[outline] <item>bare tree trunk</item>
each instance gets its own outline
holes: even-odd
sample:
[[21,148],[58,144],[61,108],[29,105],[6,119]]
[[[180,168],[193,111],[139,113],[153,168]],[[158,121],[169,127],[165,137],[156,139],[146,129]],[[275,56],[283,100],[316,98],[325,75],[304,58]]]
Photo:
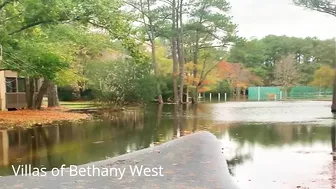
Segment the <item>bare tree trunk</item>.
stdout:
[[[155,76],[158,77],[159,73],[158,75],[158,66],[156,60],[156,52],[155,41],[152,41],[152,46],[151,44],[152,52],[152,64]],[[160,83],[158,83],[157,86],[158,102],[159,104],[163,104],[162,92],[161,91]]]
[[[151,44],[152,56],[152,65],[154,72],[155,76],[157,77],[159,76],[158,69],[158,65],[156,61],[156,56],[155,35],[153,25],[152,17],[148,16],[148,20],[149,24],[148,23],[149,28],[149,32],[147,29],[147,33]],[[160,84],[159,82],[157,85],[158,102],[159,104],[163,104],[162,94]],[[147,0],[147,9],[149,13],[151,13],[151,9],[150,7],[151,3],[150,0]],[[143,11],[143,7],[142,7],[141,8],[142,12]],[[142,6],[142,2],[142,0],[141,1],[141,6]],[[145,18],[144,21],[145,23]]]
[[180,69],[180,93],[179,95],[180,99],[180,103],[183,103],[184,89],[184,63],[185,65],[184,52],[183,35],[183,22],[182,18],[183,12],[183,0],[180,0],[179,5],[179,15],[178,13],[179,21],[179,37],[177,42],[178,46],[179,63]]
[[[177,49],[176,38],[175,34],[173,34],[172,39],[172,47],[173,65],[173,80],[174,98],[174,102],[177,103],[179,102],[178,91],[178,84],[177,80],[178,76],[178,66],[177,53]],[[176,0],[173,0],[172,5],[172,31],[175,31],[176,29]]]
[[185,101],[188,105],[189,101],[189,88],[187,84],[186,89],[186,101]]
[[59,101],[57,87],[53,82],[50,82],[50,84],[48,88],[48,107],[50,108],[54,107],[58,107],[59,105]]
[[26,94],[27,108],[30,109],[34,109],[35,105],[35,87],[38,87],[36,86],[35,86],[35,82],[34,82],[35,80],[33,78],[29,77],[28,79],[27,77],[26,84]]
[[331,110],[333,113],[336,113],[336,69],[335,67],[334,81],[333,92],[333,96]]
[[42,86],[41,86],[36,98],[36,103],[34,109],[41,109],[43,98],[46,93],[47,93],[48,89],[49,86],[51,81],[47,79],[44,79]]
[[195,104],[199,103],[198,102],[198,87],[197,74],[198,74],[196,66],[198,63],[198,58],[199,42],[199,34],[198,30],[196,30],[195,49],[194,48],[193,58],[193,62],[195,65],[195,69],[193,71],[193,84],[195,88],[195,92],[192,94],[194,94],[192,98],[192,102]]

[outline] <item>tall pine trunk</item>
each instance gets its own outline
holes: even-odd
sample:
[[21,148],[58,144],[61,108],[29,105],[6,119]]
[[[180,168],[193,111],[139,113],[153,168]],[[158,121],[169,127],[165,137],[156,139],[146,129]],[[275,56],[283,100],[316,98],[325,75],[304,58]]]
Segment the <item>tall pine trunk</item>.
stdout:
[[183,14],[183,0],[180,0],[179,5],[179,12],[177,21],[178,19],[179,21],[179,31],[178,46],[179,63],[180,69],[180,93],[179,95],[180,99],[180,103],[183,103],[184,89],[184,68],[185,60],[184,56],[183,31],[183,22],[182,18]]
[[333,96],[331,110],[333,113],[336,113],[336,68],[334,68],[335,70],[334,77]]
[[50,108],[54,107],[58,107],[59,106],[59,102],[58,93],[57,86],[52,82],[49,83],[48,92],[48,107]]
[[172,40],[172,48],[173,66],[173,82],[174,98],[174,102],[177,103],[179,102],[178,85],[178,63],[177,54],[176,33],[175,35],[176,27],[176,0],[173,0],[172,5],[172,29],[173,33]]
[[[158,69],[158,65],[156,61],[156,53],[155,38],[155,33],[154,31],[152,17],[149,16],[148,18],[149,26],[148,36],[151,43],[152,57],[152,65],[154,72],[155,76],[157,77],[159,76]],[[158,98],[158,102],[159,104],[163,104],[163,101],[161,87],[159,82],[156,87],[157,89]],[[147,8],[149,13],[151,13],[151,7],[150,9],[151,1],[149,0],[147,0]],[[141,5],[142,7],[142,4]],[[145,20],[144,21],[145,23]]]
[[[158,66],[156,60],[156,52],[155,41],[150,42],[153,44],[151,46],[152,50],[152,64],[155,76],[157,77],[159,76],[158,71]],[[163,104],[162,92],[161,91],[160,83],[158,83],[156,87],[158,96],[157,95],[158,99],[158,103],[160,104]]]
[[195,38],[196,44],[195,42],[195,47],[193,55],[193,62],[195,66],[194,70],[193,71],[193,85],[195,88],[192,99],[192,101],[195,105],[196,104],[198,103],[198,85],[199,81],[197,81],[197,73],[198,75],[197,69],[198,59],[199,43],[199,34],[198,30],[196,30],[196,34]]

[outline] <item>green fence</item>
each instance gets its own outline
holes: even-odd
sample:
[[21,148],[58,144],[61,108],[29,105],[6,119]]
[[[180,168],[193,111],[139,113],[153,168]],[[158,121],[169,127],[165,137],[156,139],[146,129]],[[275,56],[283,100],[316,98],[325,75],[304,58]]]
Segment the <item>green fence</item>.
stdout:
[[332,88],[324,89],[318,87],[304,86],[296,86],[291,88],[286,92],[284,91],[282,87],[273,87],[269,86],[271,87],[249,87],[248,90],[248,100],[251,101],[265,101],[286,100],[290,100],[292,99],[297,100],[302,99],[302,100],[306,99],[307,100],[322,99],[326,100],[331,99],[332,93]]
[[281,91],[279,87],[249,87],[248,90],[248,100],[253,101],[259,101],[276,100],[280,100],[281,96]]
[[292,88],[291,87],[288,98],[293,99],[317,99],[325,97],[328,97],[332,95],[332,90],[331,88],[327,89],[317,88],[319,87],[301,86],[297,86]]

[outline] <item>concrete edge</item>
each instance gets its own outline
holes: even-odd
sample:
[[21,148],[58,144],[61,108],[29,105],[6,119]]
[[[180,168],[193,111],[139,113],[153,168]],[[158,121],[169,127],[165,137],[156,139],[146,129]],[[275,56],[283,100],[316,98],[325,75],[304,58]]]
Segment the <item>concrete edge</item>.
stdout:
[[180,137],[163,143],[156,146],[150,147],[132,152],[125,154],[120,155],[115,157],[113,157],[103,160],[92,162],[85,164],[80,165],[77,167],[84,167],[95,164],[96,165],[101,165],[113,162],[114,161],[131,159],[136,157],[137,156],[145,154],[154,152],[162,148],[168,147],[171,146],[178,145],[180,141],[188,139],[188,138],[199,137],[199,135],[203,135],[203,136],[207,135],[217,142],[219,142],[216,137],[216,136],[211,133],[207,131],[198,131],[198,132]]

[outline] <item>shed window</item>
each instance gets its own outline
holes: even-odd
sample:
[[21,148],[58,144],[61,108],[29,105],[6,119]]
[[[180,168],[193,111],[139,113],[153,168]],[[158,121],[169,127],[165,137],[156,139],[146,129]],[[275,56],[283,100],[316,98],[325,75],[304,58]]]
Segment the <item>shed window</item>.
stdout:
[[6,92],[8,93],[17,92],[17,85],[16,80],[17,82],[16,78],[13,78],[10,77],[6,78]]
[[26,92],[26,89],[25,78],[18,78],[18,92]]

